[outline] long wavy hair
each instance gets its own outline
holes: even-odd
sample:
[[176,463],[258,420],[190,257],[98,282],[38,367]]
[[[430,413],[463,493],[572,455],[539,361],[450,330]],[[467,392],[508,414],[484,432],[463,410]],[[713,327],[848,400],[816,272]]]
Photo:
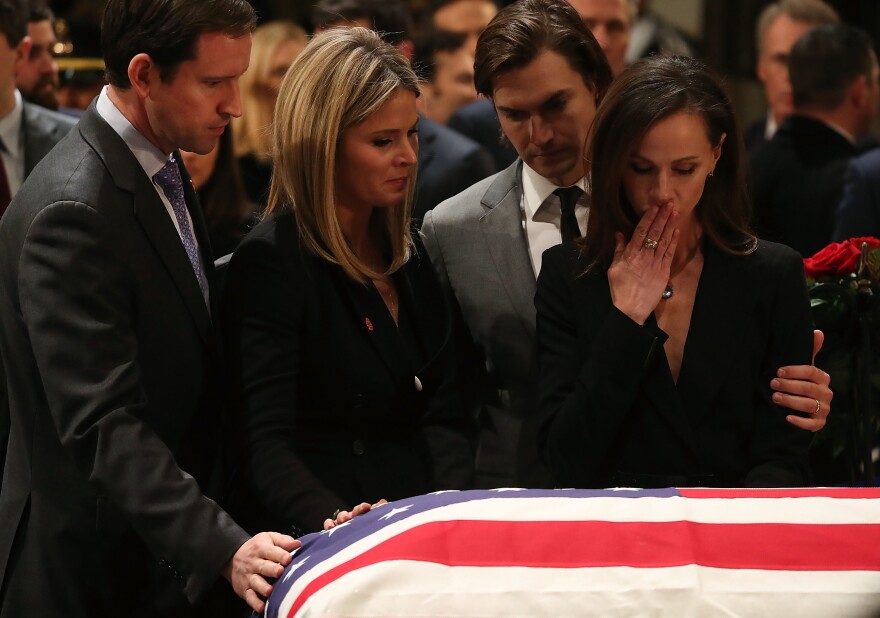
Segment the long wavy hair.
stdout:
[[337,169],[337,152],[345,131],[367,119],[402,89],[419,94],[417,79],[407,59],[394,47],[386,43],[373,31],[364,28],[330,29],[317,35],[297,58],[282,83],[275,111],[272,154],[274,170],[265,216],[279,208],[291,208],[296,215],[300,234],[305,246],[316,255],[341,267],[353,279],[363,282],[387,277],[405,264],[411,254],[410,219],[416,175],[411,175],[404,202],[391,207],[374,209],[371,226],[380,233],[391,257],[387,272],[377,272],[357,257],[345,237],[336,215],[336,178],[343,171]]

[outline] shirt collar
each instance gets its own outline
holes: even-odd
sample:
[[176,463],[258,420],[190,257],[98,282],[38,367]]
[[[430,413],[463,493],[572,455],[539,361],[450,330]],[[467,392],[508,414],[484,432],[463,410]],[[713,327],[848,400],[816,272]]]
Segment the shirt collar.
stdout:
[[[525,195],[524,205],[526,217],[530,220],[533,220],[536,213],[552,193],[559,187],[546,178],[542,176],[523,162],[522,182],[524,195]],[[578,186],[587,193],[587,184],[586,177],[583,177],[571,186]]]
[[19,158],[21,150],[21,127],[23,111],[23,105],[21,96],[17,88],[14,92],[15,100],[15,105],[9,114],[0,120],[0,137],[7,152],[14,158]]
[[96,106],[99,114],[122,138],[140,164],[150,179],[163,168],[170,155],[162,152],[157,148],[144,136],[138,131],[115,105],[108,95],[108,86],[104,86],[98,98]]

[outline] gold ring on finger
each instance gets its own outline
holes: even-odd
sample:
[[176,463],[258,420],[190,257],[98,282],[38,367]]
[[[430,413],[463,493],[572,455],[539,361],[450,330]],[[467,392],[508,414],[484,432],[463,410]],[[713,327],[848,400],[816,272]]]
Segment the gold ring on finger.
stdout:
[[643,248],[650,250],[655,250],[658,245],[657,241],[648,237],[646,237],[643,243]]
[[820,412],[821,404],[819,400],[817,398],[816,401],[816,409],[813,413],[813,415],[818,415]]

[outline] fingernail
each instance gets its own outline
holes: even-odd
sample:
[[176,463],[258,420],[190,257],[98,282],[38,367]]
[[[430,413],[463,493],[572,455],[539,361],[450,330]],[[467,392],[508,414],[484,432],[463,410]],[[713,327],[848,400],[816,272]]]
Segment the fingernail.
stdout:
[[773,401],[778,403],[779,402],[782,400],[782,395],[779,393],[774,393],[772,396]]
[[775,378],[771,380],[771,387],[775,389],[780,388],[781,384],[781,380]]
[[784,368],[780,368],[778,371],[778,376],[783,377],[785,377],[786,373],[786,371]]

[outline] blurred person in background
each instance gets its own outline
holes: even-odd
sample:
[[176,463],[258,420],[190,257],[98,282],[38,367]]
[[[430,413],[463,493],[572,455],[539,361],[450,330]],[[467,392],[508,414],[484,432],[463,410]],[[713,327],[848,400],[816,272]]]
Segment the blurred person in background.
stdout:
[[633,0],[569,0],[584,22],[598,41],[611,67],[613,76],[619,75],[626,66],[626,54],[630,39],[631,31],[636,14],[636,7]]
[[789,54],[796,41],[806,32],[815,26],[828,23],[839,23],[840,19],[833,8],[821,0],[783,0],[769,4],[763,9],[758,18],[756,29],[757,60],[756,73],[764,88],[768,110],[766,117],[750,125],[744,132],[745,143],[750,156],[768,140],[772,138],[781,123],[793,110],[792,93],[788,65]]
[[432,24],[434,29],[452,32],[459,32],[465,35],[465,48],[471,55],[475,54],[478,37],[498,12],[498,8],[493,0],[434,0],[431,4]]
[[629,0],[637,6],[635,19],[630,32],[630,38],[626,56],[627,64],[634,62],[640,58],[656,54],[661,54],[685,56],[695,56],[695,44],[678,29],[651,9],[651,0]]
[[204,215],[212,248],[215,256],[220,257],[231,253],[250,228],[255,224],[257,219],[256,206],[248,197],[244,189],[232,147],[232,131],[228,128],[220,137],[218,145],[206,155],[185,151],[180,151],[185,166],[190,175]]
[[861,30],[852,26],[831,23],[808,30],[794,45],[789,56],[789,70],[794,111],[785,119],[773,138],[760,148],[751,159],[750,182],[754,228],[761,238],[788,245],[806,257],[812,256],[831,241],[836,210],[842,198],[846,170],[850,160],[858,154],[856,139],[867,133],[876,114],[880,92],[880,71],[871,39]]
[[48,7],[35,4],[31,9],[28,21],[28,36],[32,42],[27,56],[16,71],[16,85],[25,100],[52,110],[58,110],[59,69],[54,56],[54,46],[57,41],[53,25],[54,16]]
[[445,31],[432,31],[415,39],[413,65],[419,78],[422,92],[420,108],[425,116],[441,124],[446,124],[454,112],[467,103],[476,100],[478,96],[473,83],[473,66],[474,58],[464,46],[466,38],[464,34]]
[[[250,66],[240,80],[242,116],[232,120],[233,150],[241,172],[241,177],[248,200],[254,204],[261,205],[266,203],[272,171],[270,146],[273,115],[280,84],[288,68],[307,43],[307,36],[304,30],[295,23],[284,21],[266,23],[258,27],[254,34]],[[225,254],[214,248],[217,256]]]

